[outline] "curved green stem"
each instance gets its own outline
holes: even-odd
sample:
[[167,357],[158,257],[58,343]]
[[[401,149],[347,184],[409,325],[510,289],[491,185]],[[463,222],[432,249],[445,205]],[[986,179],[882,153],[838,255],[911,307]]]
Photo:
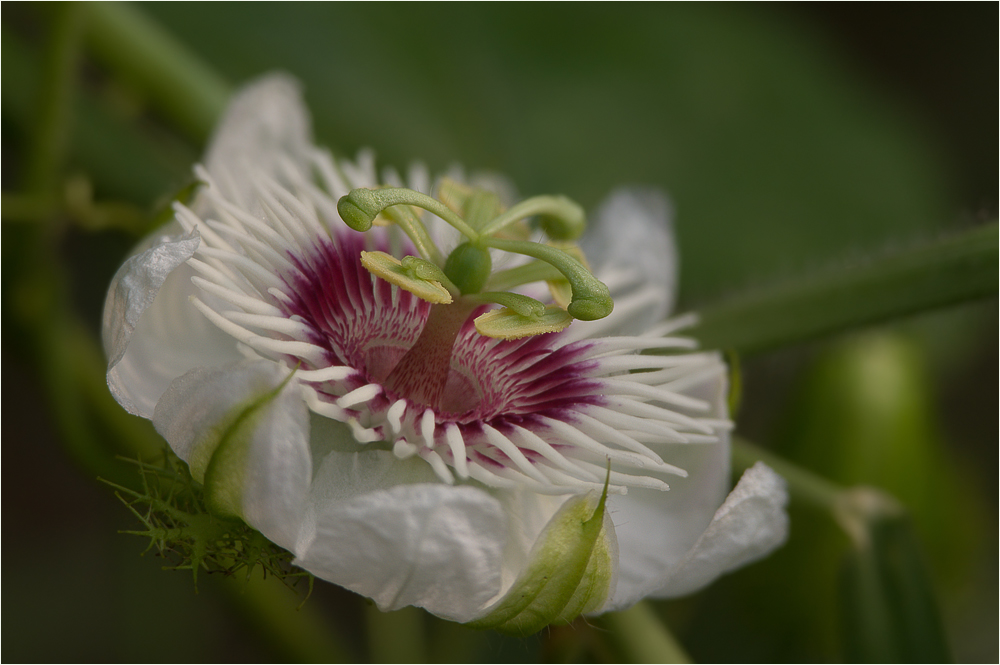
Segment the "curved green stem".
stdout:
[[468,296],[469,299],[489,303],[499,304],[518,313],[519,315],[527,317],[538,316],[542,315],[545,310],[545,306],[542,302],[521,294],[509,292],[484,292]]
[[407,207],[393,207],[384,211],[389,218],[406,233],[422,258],[438,266],[443,266],[445,259],[438,247],[433,242],[424,226],[416,215]]
[[613,303],[607,286],[594,277],[581,263],[563,251],[551,246],[533,242],[509,240],[485,236],[480,239],[480,244],[505,251],[530,256],[550,264],[558,270],[570,283],[573,293],[573,298],[567,310],[574,318],[582,320],[593,320],[605,317],[612,311]]
[[546,217],[545,230],[551,238],[563,240],[575,239],[581,235],[585,227],[585,216],[581,207],[564,196],[538,196],[520,202],[488,223],[481,231],[482,236],[492,236],[507,226],[527,217],[542,215]]
[[564,279],[564,275],[551,265],[543,261],[536,260],[517,267],[494,272],[487,281],[485,288],[491,291],[505,291],[524,284],[541,281],[560,280]]
[[474,242],[480,235],[460,217],[441,202],[427,195],[410,189],[389,187],[380,189],[356,188],[340,199],[337,204],[338,212],[347,224],[355,230],[364,232],[370,229],[375,218],[385,209],[397,205],[410,205],[424,209],[440,217]]

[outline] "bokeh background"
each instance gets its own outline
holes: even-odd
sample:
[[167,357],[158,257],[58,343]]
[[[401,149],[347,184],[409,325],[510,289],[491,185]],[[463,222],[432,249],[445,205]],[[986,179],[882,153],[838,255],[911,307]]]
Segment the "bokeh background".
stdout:
[[[233,86],[278,68],[302,79],[319,142],[345,155],[370,145],[383,163],[402,167],[419,158],[436,171],[455,163],[509,174],[524,196],[562,192],[590,209],[620,184],[651,184],[670,192],[681,255],[681,304],[688,308],[827,266],[847,266],[997,218],[998,5],[547,5],[171,3],[137,7]],[[207,138],[203,128],[180,124],[101,57],[102,45],[84,39],[77,95],[70,101],[68,151],[58,184],[70,203],[40,214],[17,197],[29,187],[43,70],[55,7],[4,3],[2,15],[3,359],[3,660],[8,661],[271,661],[300,657],[261,628],[262,614],[226,580],[202,577],[197,595],[188,572],[166,571],[140,538],[117,533],[138,524],[96,475],[73,432],[96,401],[64,394],[79,389],[78,349],[52,347],[65,337],[39,334],[38,312],[47,312],[46,278],[65,284],[51,327],[78,325],[85,339],[97,338],[105,288],[128,251],[171,195],[185,184]],[[745,396],[738,423],[741,434],[834,481],[881,486],[902,500],[913,516],[956,661],[998,660],[997,304],[994,298],[744,360]],[[791,541],[775,556],[725,578],[693,597],[655,605],[694,659],[704,661],[836,661],[846,657],[837,578],[847,541],[828,518],[793,507]],[[518,641],[419,617],[430,660],[615,660],[601,627],[579,624]],[[308,602],[310,615],[355,658],[366,658],[365,601],[321,582]],[[56,266],[35,263],[40,242],[56,251]],[[107,215],[84,215],[89,190]],[[107,445],[109,469],[129,474]]]

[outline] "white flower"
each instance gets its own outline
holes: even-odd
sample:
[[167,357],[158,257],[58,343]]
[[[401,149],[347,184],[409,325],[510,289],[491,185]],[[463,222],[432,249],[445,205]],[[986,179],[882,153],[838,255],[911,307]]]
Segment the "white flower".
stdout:
[[[312,145],[308,118],[294,80],[272,75],[243,90],[230,107],[197,174],[205,185],[190,208],[175,204],[175,221],[145,242],[120,269],[109,290],[104,321],[109,387],[124,408],[151,421],[204,487],[211,510],[239,517],[296,556],[296,563],[318,576],[372,598],[384,611],[414,604],[448,619],[510,628],[628,607],[642,598],[685,594],[779,546],[787,533],[782,480],[763,465],[750,469],[728,497],[729,451],[725,367],[716,353],[694,352],[692,341],[667,335],[691,321],[689,317],[661,323],[670,309],[676,264],[664,197],[653,191],[620,190],[601,207],[582,243],[587,258],[614,298],[614,312],[596,321],[576,321],[566,330],[505,341],[484,336],[472,325],[471,306],[433,305],[413,294],[414,283],[441,284],[394,266],[415,249],[394,225],[359,234],[341,221],[336,202],[354,188],[404,184],[392,170],[377,179],[371,156],[362,152],[357,162],[337,161]],[[418,192],[510,191],[498,178],[470,182],[480,190],[433,183],[424,168],[414,167],[405,183]],[[436,215],[424,214],[430,242],[450,251],[461,237]],[[492,250],[496,267],[525,268],[526,259]],[[360,265],[361,251],[387,253],[384,264]],[[421,335],[432,309],[437,323],[446,333]],[[525,608],[545,615],[533,622],[510,618]],[[554,574],[566,587],[539,591]],[[406,289],[380,278],[396,270]],[[544,290],[528,285],[519,293],[541,297]],[[606,506],[597,504],[606,480],[609,484]]]

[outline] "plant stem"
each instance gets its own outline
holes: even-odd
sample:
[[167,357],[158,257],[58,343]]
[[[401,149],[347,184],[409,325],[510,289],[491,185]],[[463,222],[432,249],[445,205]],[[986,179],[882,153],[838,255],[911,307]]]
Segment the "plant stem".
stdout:
[[231,92],[231,88],[222,77],[184,45],[130,4],[117,2],[98,2],[89,6],[88,43],[95,54],[124,79],[152,101],[165,115],[175,122],[194,140],[205,141],[221,113]]
[[920,312],[982,298],[995,297],[998,292],[998,225],[993,222],[921,247],[897,253],[861,266],[856,265],[780,283],[772,287],[705,307],[701,311],[699,325],[691,332],[708,348],[733,348],[745,356]]
[[622,662],[645,663],[688,663],[692,662],[690,657],[658,616],[648,601],[642,601],[625,611],[610,613],[599,619],[612,633],[612,637],[622,657]]
[[732,461],[734,473],[741,473],[752,466],[758,461],[762,461],[785,479],[792,499],[831,513],[836,509],[843,494],[848,490],[751,443],[738,437],[734,437],[732,447]]
[[371,662],[380,663],[418,663],[427,662],[425,639],[424,612],[417,607],[407,607],[393,612],[381,612],[373,603],[366,605],[366,614],[368,653]]
[[32,147],[29,157],[27,190],[46,198],[54,193],[69,144],[71,112],[75,90],[75,78],[80,49],[82,27],[85,16],[86,5],[82,3],[58,3],[55,7],[43,68]]
[[307,601],[301,605],[298,594],[292,592],[276,577],[263,577],[258,568],[248,581],[243,575],[230,576],[224,580],[224,586],[256,631],[276,648],[282,657],[291,662],[356,662],[356,658],[338,638],[336,627]]

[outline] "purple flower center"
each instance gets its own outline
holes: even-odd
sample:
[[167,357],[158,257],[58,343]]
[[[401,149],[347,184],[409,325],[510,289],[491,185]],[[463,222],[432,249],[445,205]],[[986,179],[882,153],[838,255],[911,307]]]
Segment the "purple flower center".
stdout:
[[580,343],[552,349],[557,333],[510,341],[487,338],[477,333],[472,322],[482,308],[460,301],[447,305],[432,305],[371,275],[360,265],[359,252],[370,249],[363,234],[343,231],[334,241],[322,240],[310,256],[292,258],[298,270],[287,290],[292,300],[285,305],[287,315],[305,322],[313,332],[308,341],[326,350],[328,364],[349,366],[361,372],[349,389],[369,383],[381,384],[389,402],[399,398],[434,409],[441,420],[460,423],[516,417],[517,421],[540,411],[553,416],[579,402],[595,403],[594,384],[583,376],[592,362],[578,362],[590,345]]

